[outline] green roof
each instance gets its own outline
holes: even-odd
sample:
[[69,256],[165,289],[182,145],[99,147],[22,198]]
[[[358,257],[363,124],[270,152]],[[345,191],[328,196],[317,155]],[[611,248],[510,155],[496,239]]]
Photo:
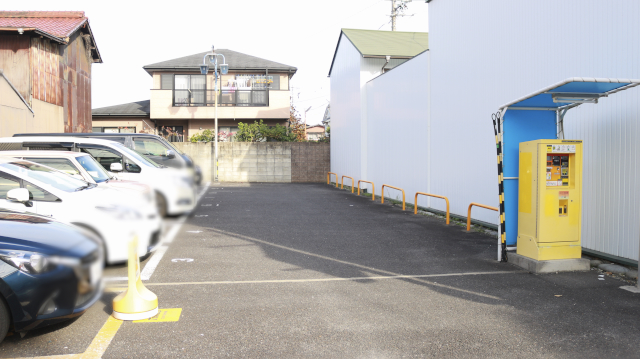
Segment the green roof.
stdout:
[[[343,34],[347,37],[360,53],[364,57],[382,57],[389,56],[392,58],[411,58],[427,50],[428,50],[428,33],[424,32],[409,32],[353,29],[342,29],[340,37],[334,55],[334,60]],[[331,68],[334,66],[332,60]],[[329,75],[332,73],[330,69]]]

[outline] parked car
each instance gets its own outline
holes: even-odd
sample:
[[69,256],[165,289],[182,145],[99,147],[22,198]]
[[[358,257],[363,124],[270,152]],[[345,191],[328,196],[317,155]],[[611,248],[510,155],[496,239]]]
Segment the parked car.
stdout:
[[82,315],[91,306],[102,296],[102,286],[103,254],[98,240],[90,233],[70,225],[48,218],[30,213],[24,213],[0,209],[0,342],[4,339],[9,329],[18,332],[27,331]]
[[160,242],[161,221],[154,206],[136,200],[130,196],[130,192],[112,188],[102,187],[72,177],[48,167],[30,161],[6,158],[0,158],[0,208],[24,212],[32,212],[73,224],[91,231],[102,239],[107,263],[124,262],[128,257],[128,240],[136,234],[139,239],[139,252],[141,256],[147,254]]
[[151,134],[133,133],[38,133],[34,134],[15,134],[14,137],[53,136],[63,136],[105,139],[121,143],[126,147],[135,151],[161,165],[178,169],[185,168],[192,169],[195,183],[200,185],[202,180],[202,172],[200,167],[195,165],[191,157],[181,151],[170,142],[160,136]]
[[105,170],[90,154],[81,152],[61,151],[0,151],[0,156],[5,157],[9,157],[28,160],[34,162],[50,167],[84,181],[102,186],[123,189],[127,189],[133,191],[132,196],[142,195],[142,200],[149,202],[154,206],[156,206],[155,196],[152,188],[145,184],[133,181],[122,180]]
[[163,168],[153,161],[147,159],[138,153],[117,142],[91,138],[83,138],[67,136],[57,137],[20,137],[0,138],[0,147],[8,151],[11,147],[32,150],[47,150],[78,151],[91,154],[106,171],[115,172],[119,179],[135,181],[150,185],[156,191],[156,198],[162,217],[166,214],[173,215],[188,213],[195,207],[196,188],[192,177],[187,169]]

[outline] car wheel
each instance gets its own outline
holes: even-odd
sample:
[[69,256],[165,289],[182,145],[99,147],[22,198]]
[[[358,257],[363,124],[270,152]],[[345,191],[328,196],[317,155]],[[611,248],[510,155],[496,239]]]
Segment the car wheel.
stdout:
[[158,209],[158,213],[160,214],[161,218],[163,218],[167,216],[167,204],[166,199],[161,193],[157,192],[156,193],[156,201]]
[[6,335],[8,331],[10,324],[10,316],[8,308],[3,298],[0,297],[0,343],[2,342]]

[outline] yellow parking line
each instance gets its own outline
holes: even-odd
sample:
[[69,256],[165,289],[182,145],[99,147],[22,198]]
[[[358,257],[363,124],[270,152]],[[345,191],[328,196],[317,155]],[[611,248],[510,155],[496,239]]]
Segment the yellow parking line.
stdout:
[[112,340],[121,326],[123,322],[109,315],[109,318],[103,326],[85,352],[78,357],[81,358],[101,358],[107,349]]
[[116,319],[109,315],[109,318],[103,326],[85,352],[80,354],[55,355],[24,358],[14,358],[17,359],[88,359],[101,358],[122,324],[122,321]]

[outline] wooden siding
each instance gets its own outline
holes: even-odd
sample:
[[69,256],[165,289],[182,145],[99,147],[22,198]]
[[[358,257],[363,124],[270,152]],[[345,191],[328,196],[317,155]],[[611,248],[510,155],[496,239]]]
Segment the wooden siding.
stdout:
[[4,72],[5,75],[26,101],[30,100],[31,85],[29,67],[29,37],[25,35],[0,35],[0,67]]

